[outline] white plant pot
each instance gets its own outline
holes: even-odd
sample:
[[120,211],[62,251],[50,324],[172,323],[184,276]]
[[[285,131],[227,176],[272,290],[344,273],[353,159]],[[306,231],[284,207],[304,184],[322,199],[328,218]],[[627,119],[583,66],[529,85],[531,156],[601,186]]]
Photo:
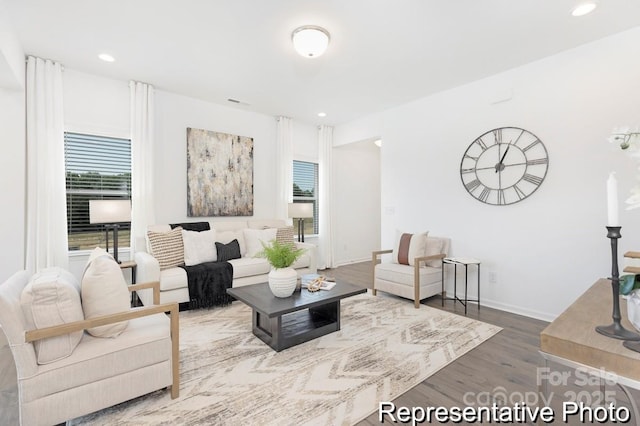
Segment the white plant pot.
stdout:
[[292,295],[296,287],[297,281],[297,272],[292,268],[287,268],[277,269],[273,268],[268,275],[268,281],[270,289],[276,298],[277,297],[284,298]]

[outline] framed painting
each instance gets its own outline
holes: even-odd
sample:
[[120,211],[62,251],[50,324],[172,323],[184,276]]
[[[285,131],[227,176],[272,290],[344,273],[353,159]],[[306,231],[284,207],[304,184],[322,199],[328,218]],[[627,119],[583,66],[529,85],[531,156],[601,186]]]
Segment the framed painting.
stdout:
[[187,217],[246,216],[253,216],[253,138],[200,129],[187,128]]

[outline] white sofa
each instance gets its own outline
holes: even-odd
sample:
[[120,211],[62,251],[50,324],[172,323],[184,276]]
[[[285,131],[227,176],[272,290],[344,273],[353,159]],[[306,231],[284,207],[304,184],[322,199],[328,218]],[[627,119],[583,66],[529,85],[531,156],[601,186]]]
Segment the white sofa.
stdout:
[[[226,221],[209,221],[210,227],[218,235],[224,235],[223,243],[228,243],[230,235],[238,239],[240,245],[242,257],[228,261],[233,265],[233,281],[232,286],[236,287],[258,283],[267,282],[270,265],[266,259],[246,256],[245,229],[279,228],[288,226],[284,220],[254,220]],[[182,268],[178,267],[161,270],[158,261],[150,253],[148,241],[138,241],[136,247],[146,247],[146,251],[139,251],[135,253],[134,258],[137,265],[136,282],[151,282],[158,281],[160,285],[160,303],[179,302],[177,303],[190,302],[186,271]],[[292,265],[299,275],[317,272],[316,248],[313,244],[296,242],[296,247],[305,248],[305,253]],[[143,291],[138,292],[140,299],[145,306],[153,303],[151,291]],[[149,226],[147,230],[157,232],[167,232],[172,229],[169,224]]]

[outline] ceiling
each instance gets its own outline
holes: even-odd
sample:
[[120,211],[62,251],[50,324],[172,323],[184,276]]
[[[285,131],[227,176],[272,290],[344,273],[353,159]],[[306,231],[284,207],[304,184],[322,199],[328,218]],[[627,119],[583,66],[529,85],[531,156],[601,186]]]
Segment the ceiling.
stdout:
[[[56,60],[73,69],[123,80],[133,79],[153,84],[157,89],[181,94],[236,108],[273,115],[285,115],[307,123],[336,125],[509,69],[636,26],[640,23],[640,0],[602,1],[592,14],[576,19],[570,13],[577,0],[180,0],[4,0],[14,29],[26,53]],[[291,46],[291,32],[300,25],[320,25],[332,33],[328,51],[321,57],[309,59],[297,55]],[[96,58],[102,51],[113,55],[117,60],[109,64]],[[247,104],[232,104],[229,97]],[[326,112],[326,118],[317,117],[317,112]]]

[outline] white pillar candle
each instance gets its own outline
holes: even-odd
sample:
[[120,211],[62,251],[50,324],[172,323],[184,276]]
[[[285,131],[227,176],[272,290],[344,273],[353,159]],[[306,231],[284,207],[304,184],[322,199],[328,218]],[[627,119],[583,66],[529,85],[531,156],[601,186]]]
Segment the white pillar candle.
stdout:
[[618,207],[618,202],[617,181],[615,177],[615,172],[611,172],[607,181],[607,205],[608,219],[607,226],[619,226]]

